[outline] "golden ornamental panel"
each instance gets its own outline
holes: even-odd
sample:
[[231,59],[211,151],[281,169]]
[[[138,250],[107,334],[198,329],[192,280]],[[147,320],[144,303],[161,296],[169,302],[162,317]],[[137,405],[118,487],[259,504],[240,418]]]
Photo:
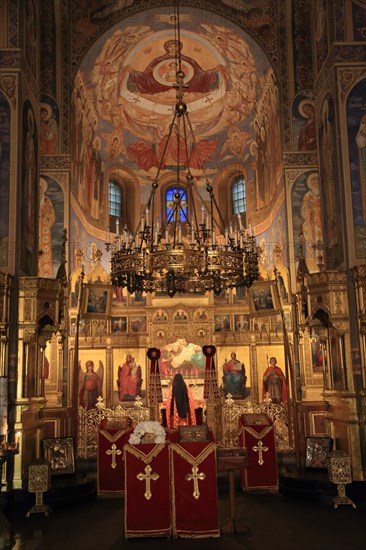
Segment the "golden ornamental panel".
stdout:
[[98,432],[101,421],[105,419],[119,420],[128,419],[132,422],[132,427],[136,425],[140,422],[145,421],[150,419],[150,411],[148,407],[142,406],[140,397],[135,399],[133,406],[126,406],[118,405],[113,409],[105,407],[103,398],[98,398],[98,402],[94,408],[90,409],[79,407],[79,425],[77,447],[77,456],[80,458],[89,458],[97,455],[98,445]]
[[265,414],[272,422],[274,428],[276,448],[277,451],[287,452],[291,450],[289,433],[288,416],[287,407],[272,403],[269,398],[262,403],[245,402],[239,403],[228,394],[224,404],[217,407],[217,415],[221,420],[221,424],[218,430],[218,439],[222,447],[238,447],[241,428],[239,423],[243,414]]

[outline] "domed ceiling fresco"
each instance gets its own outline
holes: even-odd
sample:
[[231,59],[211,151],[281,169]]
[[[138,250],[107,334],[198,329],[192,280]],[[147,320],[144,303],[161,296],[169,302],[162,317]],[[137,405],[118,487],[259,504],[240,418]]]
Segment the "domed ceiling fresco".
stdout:
[[[138,190],[138,209],[146,203],[167,139],[176,102],[176,49],[181,48],[182,68],[185,74],[184,96],[198,148],[189,147],[189,166],[197,181],[200,190],[204,193],[206,176],[214,186],[217,195],[225,173],[241,172],[245,176],[247,195],[247,212],[253,223],[262,232],[269,229],[279,211],[284,198],[283,194],[278,96],[274,73],[266,56],[254,39],[240,28],[219,16],[193,8],[180,10],[180,43],[175,28],[175,18],[172,7],[148,10],[116,24],[95,42],[84,58],[76,75],[72,101],[74,118],[72,191],[76,202],[76,214],[90,222],[90,230],[108,228],[108,174],[118,169],[121,174],[127,174]],[[177,145],[172,138],[163,164],[159,183],[173,174],[177,163]],[[187,159],[179,158],[181,165]]]

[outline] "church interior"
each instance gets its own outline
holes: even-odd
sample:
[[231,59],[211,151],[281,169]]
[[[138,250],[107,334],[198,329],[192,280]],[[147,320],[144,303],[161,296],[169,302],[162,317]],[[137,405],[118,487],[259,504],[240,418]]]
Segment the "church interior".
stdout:
[[[7,506],[24,493],[37,502],[28,512],[47,516],[47,496],[74,484],[76,491],[94,491],[97,498],[123,497],[125,538],[152,536],[194,538],[221,537],[216,480],[229,476],[231,515],[227,532],[236,532],[235,493],[273,496],[291,490],[290,483],[328,483],[335,489],[334,505],[352,505],[366,490],[366,0],[249,0],[1,0],[0,11],[0,435],[2,525],[11,540]],[[200,499],[210,503],[205,517]],[[178,481],[188,464],[184,485]],[[145,508],[145,523],[136,519]],[[76,482],[81,472],[83,488]]]

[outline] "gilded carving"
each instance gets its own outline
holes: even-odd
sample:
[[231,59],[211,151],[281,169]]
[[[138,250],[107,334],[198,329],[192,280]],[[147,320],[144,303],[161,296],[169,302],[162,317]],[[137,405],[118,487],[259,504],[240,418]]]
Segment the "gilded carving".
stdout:
[[41,156],[41,171],[52,170],[66,170],[70,169],[70,155],[53,155],[47,156]]
[[24,321],[31,321],[33,320],[32,309],[32,299],[29,298],[24,300]]
[[335,313],[338,314],[342,314],[343,312],[343,298],[342,293],[336,293],[334,294],[335,308]]
[[354,276],[356,281],[360,281],[363,279],[364,279],[364,283],[366,286],[366,265],[358,265],[360,266],[355,266],[353,269]]
[[2,75],[0,79],[0,88],[5,94],[8,98],[13,108],[16,108],[17,102],[16,89],[17,91],[17,83],[16,78],[12,75]]
[[336,284],[341,284],[346,285],[347,279],[345,273],[338,272],[332,271],[325,272],[313,273],[306,276],[307,286],[310,288],[317,285],[324,284],[324,283],[329,285]]
[[20,68],[21,62],[21,52],[18,50],[2,50],[0,53],[0,67],[3,68]]
[[360,78],[364,77],[365,72],[365,68],[364,67],[360,68],[355,68],[349,69],[351,68],[339,69],[341,91],[340,96],[343,103],[347,99],[348,92],[353,86]]
[[285,152],[283,156],[283,160],[286,169],[289,166],[304,166],[308,169],[310,167],[316,167],[318,164],[318,158],[316,153],[312,152]]

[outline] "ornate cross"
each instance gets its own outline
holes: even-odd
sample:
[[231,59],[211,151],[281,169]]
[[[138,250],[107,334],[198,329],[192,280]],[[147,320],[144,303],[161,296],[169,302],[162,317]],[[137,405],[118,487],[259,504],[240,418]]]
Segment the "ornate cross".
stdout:
[[106,453],[108,455],[112,455],[112,461],[111,466],[113,469],[116,468],[117,464],[116,463],[116,456],[122,454],[122,451],[116,447],[115,443],[113,443],[110,450],[107,450]]
[[198,479],[200,480],[204,480],[206,476],[204,472],[198,473],[198,467],[196,466],[192,466],[192,474],[186,474],[185,479],[189,481],[193,480],[193,488],[194,486],[193,497],[197,500],[200,496],[199,488],[198,483]]
[[268,447],[265,447],[263,444],[262,440],[259,440],[257,446],[253,446],[252,449],[254,451],[259,453],[258,463],[262,466],[264,462],[262,453],[268,451]]
[[145,474],[141,473],[140,473],[135,477],[141,481],[145,480],[145,490],[144,497],[149,501],[152,496],[150,481],[159,479],[160,476],[156,473],[151,473],[152,469],[150,465],[145,466]]

